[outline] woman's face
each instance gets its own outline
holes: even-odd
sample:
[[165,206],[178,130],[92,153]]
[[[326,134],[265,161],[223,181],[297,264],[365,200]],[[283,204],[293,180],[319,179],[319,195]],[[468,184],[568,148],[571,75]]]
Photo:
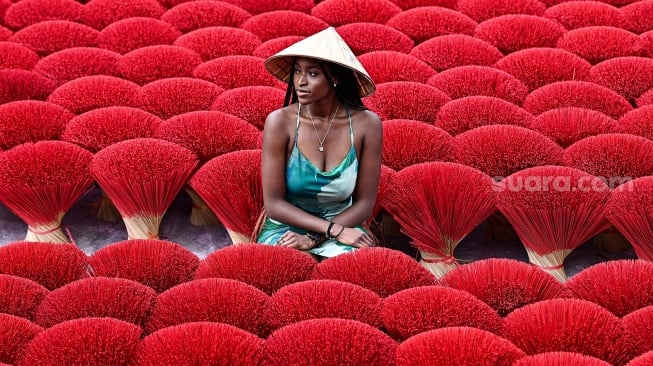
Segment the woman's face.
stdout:
[[308,58],[297,58],[295,64],[293,72],[293,80],[295,89],[299,102],[303,104],[310,104],[326,97],[332,90],[329,84],[329,79],[320,65],[319,61]]

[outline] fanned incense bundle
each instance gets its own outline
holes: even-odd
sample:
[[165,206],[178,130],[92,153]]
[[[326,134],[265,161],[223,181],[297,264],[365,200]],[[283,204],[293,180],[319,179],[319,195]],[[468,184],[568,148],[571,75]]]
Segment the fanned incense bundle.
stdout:
[[[78,145],[94,153],[118,142],[131,139],[152,137],[158,126],[162,123],[161,119],[147,112],[136,108],[115,106],[113,107],[99,108],[86,112],[71,119],[61,137],[64,140]],[[114,222],[120,220],[120,214],[103,191],[97,204],[96,215],[102,220]]]
[[235,151],[215,157],[200,168],[189,181],[190,185],[211,209],[225,227],[233,243],[243,243],[250,242],[250,237],[254,230],[263,207],[263,201],[261,175],[261,149]]
[[[520,50],[538,47],[549,47],[554,48],[558,39],[567,31],[555,21],[539,16],[520,14],[508,14],[482,21],[475,29],[474,36],[478,38],[486,41],[498,48],[504,54],[509,54]],[[523,31],[528,28],[528,32]]]
[[609,187],[600,179],[590,174],[574,168],[548,165],[529,168],[513,174],[503,180],[497,188],[497,206],[514,228],[526,249],[530,261],[555,276],[561,281],[565,280],[563,261],[570,252],[609,226],[604,214],[609,193]]
[[[154,137],[178,144],[194,152],[198,157],[201,165],[217,156],[234,151],[260,148],[262,133],[253,125],[234,116],[216,111],[197,111],[183,114],[171,118],[157,128]],[[191,198],[192,206],[190,221],[193,225],[204,226],[209,226],[217,224],[218,220],[209,207],[192,188],[187,185],[185,189]]]
[[6,365],[5,362],[11,365],[16,364],[23,358],[25,349],[31,340],[39,333],[43,331],[42,327],[26,319],[12,315],[0,313],[0,328],[3,332],[0,332],[0,365]]
[[61,228],[61,219],[72,206],[90,187],[93,181],[88,166],[92,158],[91,153],[75,145],[61,141],[42,141],[35,143],[27,143],[13,148],[0,155],[0,200],[29,226],[25,241],[34,241],[66,243],[70,241]]
[[172,25],[184,33],[207,27],[213,26],[218,24],[231,27],[238,27],[244,22],[251,17],[251,14],[237,6],[226,2],[218,2],[206,0],[198,0],[184,2],[176,6],[172,7],[161,16],[161,20]]
[[212,322],[191,322],[165,328],[153,333],[142,340],[135,356],[135,364],[142,366],[180,365],[223,365],[256,366],[262,365],[265,358],[264,340],[248,332],[227,324]]
[[126,226],[129,239],[159,239],[159,227],[164,214],[199,162],[194,153],[172,142],[149,138],[142,138],[123,141],[112,145],[96,153],[90,165],[93,175],[119,211]]
[[455,1],[453,7],[449,7],[442,4],[445,0],[435,2],[431,1],[426,4],[408,9],[399,5],[405,10],[390,19],[386,24],[407,35],[418,44],[437,36],[455,33],[473,35],[475,29],[477,25],[475,21],[458,11],[454,10],[455,6]]
[[97,41],[98,47],[124,54],[142,47],[171,44],[183,34],[176,28],[167,22],[151,18],[136,17],[132,18],[127,18],[113,23],[104,28],[100,33]]
[[453,253],[459,242],[495,210],[495,194],[491,177],[476,169],[456,163],[440,162],[413,164],[396,173],[387,194],[388,198],[382,205],[402,227],[402,231],[408,235],[421,254],[421,263],[437,277],[441,277],[457,265]]

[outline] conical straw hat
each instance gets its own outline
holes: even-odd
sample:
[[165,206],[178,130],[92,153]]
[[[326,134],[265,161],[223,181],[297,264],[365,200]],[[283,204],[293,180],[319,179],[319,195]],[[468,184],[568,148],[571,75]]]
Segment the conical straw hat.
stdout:
[[353,70],[361,97],[367,96],[371,94],[375,91],[375,84],[363,66],[359,61],[346,43],[333,27],[328,28],[296,43],[268,58],[265,62],[266,69],[274,76],[282,81],[288,83],[290,76],[294,57],[307,57],[331,62]]

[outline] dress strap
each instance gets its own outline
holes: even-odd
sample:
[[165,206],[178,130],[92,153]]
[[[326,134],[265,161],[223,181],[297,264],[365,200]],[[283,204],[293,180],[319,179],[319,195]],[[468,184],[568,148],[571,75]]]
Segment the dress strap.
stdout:
[[351,145],[353,148],[354,144],[354,136],[353,131],[352,120],[348,105],[346,103],[345,105],[345,109],[348,117],[349,123],[350,135]]
[[297,146],[298,137],[298,133],[300,122],[301,104],[302,103],[298,103],[298,109],[296,121],[296,128],[294,141],[294,145]]

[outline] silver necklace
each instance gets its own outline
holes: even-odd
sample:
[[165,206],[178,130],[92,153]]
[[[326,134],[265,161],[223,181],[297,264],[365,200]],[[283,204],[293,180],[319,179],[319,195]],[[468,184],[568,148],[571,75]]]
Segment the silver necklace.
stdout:
[[307,111],[310,119],[312,123],[316,136],[317,139],[319,143],[319,148],[317,149],[321,152],[325,151],[324,150],[323,143],[324,143],[327,137],[339,109],[340,103],[338,103],[336,110],[331,118],[326,132],[323,138],[320,138],[319,134],[316,127],[313,117],[310,110],[310,104],[307,108]]

